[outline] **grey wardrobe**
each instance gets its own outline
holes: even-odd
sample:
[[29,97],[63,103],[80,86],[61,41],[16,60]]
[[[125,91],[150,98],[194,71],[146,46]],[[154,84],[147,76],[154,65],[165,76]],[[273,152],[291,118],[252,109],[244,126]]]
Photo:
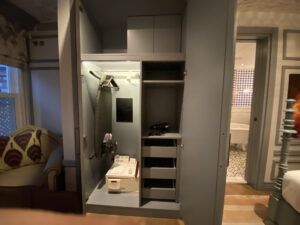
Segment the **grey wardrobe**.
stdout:
[[[117,29],[114,24],[118,19],[109,21],[107,16],[101,17],[103,10],[97,9],[92,1],[74,2],[75,27],[77,54],[77,81],[74,86],[78,94],[78,116],[80,135],[79,139],[80,147],[82,196],[84,212],[175,218],[182,218],[186,225],[213,224],[221,224],[224,195],[230,111],[233,64],[234,25],[235,1],[230,0],[220,1],[201,1],[195,0],[170,2],[165,0],[165,5],[158,1],[143,1],[146,5],[150,3],[152,7],[144,7],[137,1],[123,1],[118,5],[104,1],[99,1],[99,7],[103,5],[108,14],[114,12],[117,19],[119,14],[126,14],[126,28]],[[101,132],[112,133],[118,143],[117,153],[121,155],[129,155],[139,160],[139,191],[132,193],[111,194],[106,191],[103,179],[112,162],[110,154],[102,156],[95,155],[95,110],[100,103],[104,111],[100,110],[102,118]],[[100,84],[91,71],[101,77],[103,74],[112,76],[120,89],[101,89],[101,97],[97,96]],[[124,122],[119,120],[117,102],[121,99],[127,99],[131,104],[130,119]],[[151,132],[151,125],[160,122],[167,122],[169,126],[168,133],[161,135]],[[177,4],[179,10],[170,14],[168,10]],[[101,18],[107,18],[107,25],[101,22]]]

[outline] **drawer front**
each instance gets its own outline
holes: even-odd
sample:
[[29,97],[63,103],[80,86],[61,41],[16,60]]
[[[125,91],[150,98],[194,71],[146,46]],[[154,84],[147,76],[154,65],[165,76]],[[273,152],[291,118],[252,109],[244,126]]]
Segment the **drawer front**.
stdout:
[[152,168],[143,168],[142,171],[142,177],[144,178],[161,179],[176,179],[176,168],[168,168],[154,167]]
[[167,158],[176,158],[177,154],[176,150],[176,146],[172,147],[154,146],[144,146],[143,149],[143,157],[150,157]]
[[176,198],[176,192],[175,188],[143,188],[142,191],[142,198],[153,199],[170,200],[175,200]]

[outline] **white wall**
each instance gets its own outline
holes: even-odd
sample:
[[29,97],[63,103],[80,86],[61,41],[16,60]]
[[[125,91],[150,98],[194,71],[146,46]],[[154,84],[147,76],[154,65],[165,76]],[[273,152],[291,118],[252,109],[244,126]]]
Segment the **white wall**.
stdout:
[[35,31],[31,33],[31,39],[29,40],[31,84],[33,117],[33,124],[51,131],[59,135],[62,135],[61,118],[60,89],[59,71],[58,64],[58,47],[57,30],[50,30],[48,31]]
[[59,76],[59,72],[56,68],[56,70],[31,70],[32,90],[32,99],[34,118],[34,124],[40,127],[44,128],[53,132],[60,135],[62,134],[61,125],[61,115],[60,92]]
[[[267,122],[271,123],[270,135],[268,152],[266,169],[265,174],[265,182],[271,182],[271,177],[272,171],[275,166],[277,161],[279,160],[279,156],[274,154],[275,151],[279,151],[281,146],[276,144],[276,132],[278,131],[277,124],[279,114],[277,113],[283,109],[279,109],[279,105],[281,97],[280,95],[280,91],[282,83],[281,77],[282,71],[282,66],[300,66],[300,61],[292,60],[283,60],[283,32],[285,29],[300,30],[300,14],[292,14],[273,12],[243,12],[238,14],[237,21],[238,26],[255,27],[276,27],[279,29],[278,38],[277,63],[276,74],[271,75],[275,77],[275,82],[274,89],[273,93],[269,93],[274,96],[273,101],[272,115]],[[293,166],[294,170],[296,168],[300,169],[300,156],[289,156],[290,160],[294,161]],[[290,148],[292,152],[299,152],[300,146],[298,145],[292,145]],[[285,95],[283,99],[286,99]],[[300,50],[298,48],[298,53]]]

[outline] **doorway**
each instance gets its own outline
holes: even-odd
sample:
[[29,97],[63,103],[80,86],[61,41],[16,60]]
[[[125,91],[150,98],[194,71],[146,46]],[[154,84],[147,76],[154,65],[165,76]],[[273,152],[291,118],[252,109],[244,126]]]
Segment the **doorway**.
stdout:
[[[241,150],[246,150],[244,158],[245,171],[242,177],[245,179],[236,179],[236,182],[245,182],[253,188],[257,190],[269,190],[273,187],[272,184],[267,183],[264,181],[269,143],[271,124],[270,120],[272,113],[272,108],[274,95],[273,94],[275,82],[275,78],[276,66],[277,52],[278,32],[278,28],[271,28],[263,27],[259,28],[255,27],[239,27],[236,43],[236,63],[235,68],[241,67],[244,68],[249,66],[249,62],[242,62],[243,58],[242,54],[247,54],[247,57],[252,59],[253,77],[252,92],[249,127],[248,136],[248,140],[246,148],[239,145],[233,147],[240,147]],[[243,44],[250,46],[252,42],[252,50],[255,44],[255,54],[253,49],[251,54],[248,47],[240,48]],[[239,104],[243,104],[245,100],[238,99],[239,103],[232,102],[232,106]],[[243,94],[248,93],[249,95],[252,91],[246,88],[242,90]],[[228,163],[230,156],[230,151],[228,151]],[[233,88],[233,92],[238,89]],[[250,99],[248,98],[248,108]],[[227,176],[227,181],[231,180]],[[233,109],[233,113],[237,112]]]
[[256,53],[256,49],[257,45],[255,40],[236,40],[235,61],[233,81],[233,86],[230,129],[230,139],[229,162],[227,170],[227,182],[234,183],[246,183],[246,170],[247,154],[250,124],[251,109],[253,90]]

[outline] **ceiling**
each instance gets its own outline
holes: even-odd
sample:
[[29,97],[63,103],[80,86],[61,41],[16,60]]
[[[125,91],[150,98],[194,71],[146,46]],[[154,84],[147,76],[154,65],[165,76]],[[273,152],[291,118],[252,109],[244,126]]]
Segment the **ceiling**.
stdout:
[[[187,0],[108,0],[83,0],[89,11],[97,17],[96,22],[101,27],[105,27],[124,24],[128,15],[169,14],[173,14],[182,13],[185,7]],[[300,0],[238,0],[238,11],[242,12],[249,11],[275,12],[290,13],[300,13]],[[34,17],[42,23],[45,23],[57,21],[57,0],[7,0],[20,8],[21,8]]]
[[57,21],[57,0],[7,0],[18,7],[22,9],[35,18],[41,23],[48,23]]

